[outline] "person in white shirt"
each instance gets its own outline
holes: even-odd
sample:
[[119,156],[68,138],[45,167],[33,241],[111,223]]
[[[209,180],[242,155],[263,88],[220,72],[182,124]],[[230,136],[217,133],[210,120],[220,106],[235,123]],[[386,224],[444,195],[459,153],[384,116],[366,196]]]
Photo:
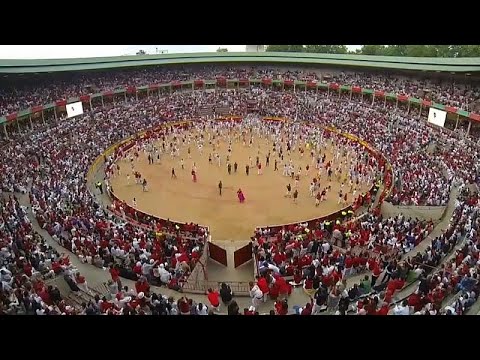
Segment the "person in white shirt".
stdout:
[[196,307],[197,316],[198,315],[208,315],[208,307],[205,305],[201,303],[199,303]]
[[267,266],[269,270],[271,270],[275,273],[279,274],[280,273],[280,269],[276,266],[270,263],[268,263],[268,266]]
[[0,281],[6,282],[10,284],[11,284],[13,279],[12,278],[12,272],[4,267],[3,266],[0,270]]
[[46,315],[45,312],[46,311],[42,308],[43,309],[37,309],[36,311],[36,315]]
[[326,253],[328,252],[330,248],[330,244],[329,243],[325,241],[322,245],[323,252]]
[[152,274],[151,276],[151,272],[153,268],[155,265],[155,261],[152,259],[150,259],[150,261],[143,264],[142,267],[142,274],[149,280],[151,280]]
[[161,264],[160,263],[158,272],[159,272],[160,281],[164,284],[168,284],[169,283],[171,279],[171,275],[169,271],[168,271],[164,268],[164,264]]
[[453,315],[457,315],[456,311],[453,307],[449,305],[450,306],[446,306],[445,309],[444,308],[446,314]]
[[249,283],[250,287],[250,296],[252,299],[252,304],[257,310],[258,306],[261,304],[263,297],[263,293],[258,286],[258,285],[252,282]]
[[401,305],[399,305],[397,304],[394,309],[393,312],[394,315],[408,315],[410,314],[410,310],[408,305],[408,301],[406,300],[404,300]]

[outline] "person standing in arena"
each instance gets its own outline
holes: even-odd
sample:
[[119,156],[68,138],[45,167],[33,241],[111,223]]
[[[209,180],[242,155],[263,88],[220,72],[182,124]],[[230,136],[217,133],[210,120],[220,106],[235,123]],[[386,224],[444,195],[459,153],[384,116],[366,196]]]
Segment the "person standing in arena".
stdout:
[[291,186],[289,183],[286,187],[287,191],[285,197],[291,197]]
[[100,182],[99,180],[96,184],[96,188],[99,189],[101,194],[103,195],[103,188],[101,180]]
[[172,167],[171,173],[171,177],[172,179],[176,179],[177,177],[175,173],[175,169],[173,168]]
[[221,197],[222,193],[222,190],[223,186],[222,181],[219,181],[218,187],[219,189],[219,194]]
[[244,203],[245,201],[245,197],[242,190],[240,188],[237,192],[237,196],[239,200],[240,203]]

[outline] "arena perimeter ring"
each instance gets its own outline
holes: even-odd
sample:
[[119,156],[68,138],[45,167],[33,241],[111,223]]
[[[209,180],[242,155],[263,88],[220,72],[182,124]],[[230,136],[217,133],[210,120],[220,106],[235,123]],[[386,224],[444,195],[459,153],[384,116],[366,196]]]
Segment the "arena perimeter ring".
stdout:
[[[180,155],[173,159],[168,151],[161,155],[160,163],[149,165],[146,152],[140,151],[138,160],[134,159],[134,167],[148,182],[148,191],[144,192],[140,184],[136,184],[128,157],[135,152],[135,145],[128,150],[127,158],[117,159],[116,163],[120,166],[120,175],[111,177],[110,184],[116,197],[131,206],[135,197],[136,209],[160,218],[187,223],[192,222],[208,226],[213,240],[248,241],[256,227],[300,222],[329,215],[342,209],[353,202],[353,195],[348,185],[343,188],[348,192],[346,204],[338,204],[338,193],[342,182],[332,175],[331,188],[326,200],[316,207],[314,198],[310,196],[309,185],[317,171],[312,163],[309,150],[305,150],[303,158],[297,148],[290,156],[284,155],[285,160],[290,157],[294,164],[303,168],[298,185],[298,200],[295,204],[292,197],[285,197],[287,184],[291,184],[292,194],[295,189],[295,180],[283,175],[283,163],[272,153],[272,144],[264,138],[253,136],[253,146],[244,145],[242,140],[232,140],[232,151],[230,156],[231,174],[228,174],[226,160],[228,144],[226,137],[221,137],[219,150],[214,150],[207,139],[201,153],[194,142],[189,145],[180,143]],[[357,196],[368,191],[373,184],[360,183],[356,191]],[[246,199],[241,205],[237,197],[237,189],[242,189]],[[262,174],[258,175],[255,166],[257,154],[262,165]],[[332,160],[331,145],[325,145],[327,162]],[[196,168],[197,182],[193,182],[191,171],[195,163]],[[245,168],[250,162],[249,156],[253,160],[248,177]],[[214,156],[215,151],[219,153],[221,157],[220,167]],[[270,152],[270,165],[265,167],[266,155]],[[323,175],[320,183],[328,185],[327,176]],[[218,186],[220,180],[223,184],[222,194],[220,197]],[[275,159],[279,160],[278,171],[274,171]],[[174,167],[177,178],[173,180],[171,171]],[[199,134],[198,130],[190,128],[187,132]],[[238,129],[242,128],[240,120],[233,128]],[[308,176],[304,173],[308,163],[310,168]],[[161,140],[157,139],[155,143],[157,147],[161,147]],[[238,165],[237,173],[232,166],[236,161]],[[212,154],[212,163],[209,163],[209,154]],[[181,162],[184,158],[184,168],[182,171]],[[131,176],[127,180],[127,172]]]

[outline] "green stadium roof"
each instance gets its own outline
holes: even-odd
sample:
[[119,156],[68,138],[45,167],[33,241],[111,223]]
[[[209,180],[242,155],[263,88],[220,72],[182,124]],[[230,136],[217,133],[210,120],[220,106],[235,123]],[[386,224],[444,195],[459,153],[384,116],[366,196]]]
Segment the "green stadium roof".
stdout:
[[7,60],[0,60],[0,73],[5,74],[37,73],[100,70],[141,66],[181,64],[222,63],[275,63],[280,64],[295,63],[305,65],[328,65],[418,71],[453,72],[465,73],[472,72],[480,72],[480,58],[426,58],[352,55],[272,52],[256,53],[197,53],[125,56],[113,57],[65,59]]

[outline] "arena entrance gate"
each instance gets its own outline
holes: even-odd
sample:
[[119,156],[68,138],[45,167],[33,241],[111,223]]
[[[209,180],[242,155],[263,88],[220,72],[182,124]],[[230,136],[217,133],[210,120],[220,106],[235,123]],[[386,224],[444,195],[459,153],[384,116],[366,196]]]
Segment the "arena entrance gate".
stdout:
[[209,242],[209,254],[210,258],[221,264],[225,266],[227,266],[227,254],[226,250],[216,245],[211,242]]
[[235,268],[236,268],[246,263],[251,260],[252,260],[252,244],[250,241],[248,244],[234,252],[234,264]]

